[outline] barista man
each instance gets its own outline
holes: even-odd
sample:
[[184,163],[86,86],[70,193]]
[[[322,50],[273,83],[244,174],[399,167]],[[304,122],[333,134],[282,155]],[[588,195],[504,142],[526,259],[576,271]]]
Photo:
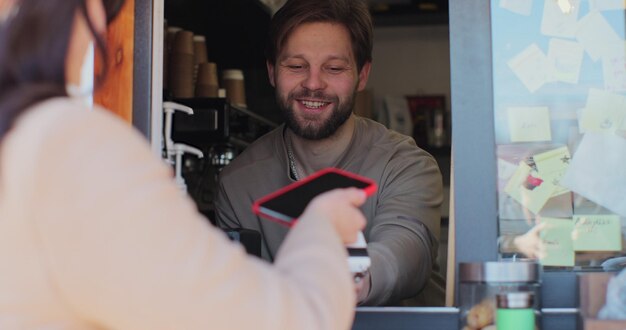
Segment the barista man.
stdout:
[[352,114],[356,92],[365,88],[372,63],[372,28],[371,17],[365,2],[351,0],[289,0],[274,16],[270,24],[270,33],[267,51],[267,66],[270,82],[276,89],[277,102],[287,122],[258,139],[221,172],[216,207],[218,224],[225,229],[245,228],[259,231],[262,236],[262,258],[272,261],[289,229],[277,223],[260,219],[251,210],[252,201],[326,167],[337,167],[375,180],[379,186],[376,194],[368,199],[362,209],[369,222],[364,232],[371,261],[370,273],[357,290],[361,305],[414,305],[439,306],[444,304],[443,279],[439,273],[436,260],[440,225],[440,208],[442,201],[442,179],[437,164],[431,155],[417,147],[413,139],[390,130],[376,122]]

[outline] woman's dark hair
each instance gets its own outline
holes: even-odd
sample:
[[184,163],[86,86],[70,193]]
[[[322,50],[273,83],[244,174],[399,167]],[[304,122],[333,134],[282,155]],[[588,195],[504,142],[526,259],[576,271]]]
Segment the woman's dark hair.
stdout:
[[[104,42],[95,29],[87,14],[86,0],[17,0],[15,14],[0,24],[0,140],[8,131],[17,117],[32,105],[52,97],[66,96],[66,59],[75,15],[78,11],[85,17],[89,28],[94,36],[96,46],[104,61],[102,67],[106,69],[106,55]],[[107,17],[107,22],[111,21],[122,7],[124,0],[102,0]],[[103,79],[105,71],[99,78]]]
[[372,31],[372,20],[366,3],[362,0],[288,0],[276,13],[273,17],[270,24],[268,42],[266,50],[266,58],[272,64],[276,64],[277,57],[289,36],[299,26],[306,23],[324,22],[340,24],[346,27],[350,34],[353,51],[359,72],[367,62],[371,62],[373,42]]

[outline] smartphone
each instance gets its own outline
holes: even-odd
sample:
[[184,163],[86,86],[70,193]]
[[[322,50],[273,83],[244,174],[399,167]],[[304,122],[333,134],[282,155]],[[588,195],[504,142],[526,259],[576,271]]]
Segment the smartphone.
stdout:
[[315,173],[299,181],[293,183],[277,191],[259,199],[253,203],[253,212],[262,217],[289,226],[293,226],[313,198],[320,194],[333,189],[340,188],[356,187],[365,191],[367,196],[374,194],[376,190],[376,183],[372,180],[347,171],[334,168],[326,168]]
[[[354,187],[364,190],[367,196],[373,195],[377,188],[376,183],[372,180],[353,173],[335,168],[326,168],[311,175],[302,180],[291,184],[254,202],[253,207],[254,213],[269,220],[275,221],[290,227],[294,225],[310,201],[316,196],[331,189]],[[371,263],[367,250],[367,244],[361,231],[356,242],[347,246],[349,268],[356,284],[367,276]]]

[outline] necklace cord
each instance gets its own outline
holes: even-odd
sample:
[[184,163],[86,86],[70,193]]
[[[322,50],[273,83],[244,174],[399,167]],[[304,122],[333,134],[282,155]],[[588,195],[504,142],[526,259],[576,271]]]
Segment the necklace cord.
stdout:
[[300,179],[299,174],[298,176],[297,168],[291,142],[291,139],[290,139],[286,137],[286,142],[287,154],[289,163],[290,175],[297,181],[301,180]]

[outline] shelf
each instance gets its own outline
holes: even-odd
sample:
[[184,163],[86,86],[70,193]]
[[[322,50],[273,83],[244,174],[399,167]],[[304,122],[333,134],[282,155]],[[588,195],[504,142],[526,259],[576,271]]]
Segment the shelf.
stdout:
[[447,12],[406,12],[402,13],[398,12],[390,12],[388,13],[373,13],[372,17],[374,26],[377,27],[406,26],[438,25],[448,25],[449,18]]
[[384,0],[380,1],[371,0],[370,10],[373,20],[374,26],[379,27],[391,26],[440,25],[447,25],[449,21],[448,8],[448,3],[444,0],[406,0],[401,2]]

